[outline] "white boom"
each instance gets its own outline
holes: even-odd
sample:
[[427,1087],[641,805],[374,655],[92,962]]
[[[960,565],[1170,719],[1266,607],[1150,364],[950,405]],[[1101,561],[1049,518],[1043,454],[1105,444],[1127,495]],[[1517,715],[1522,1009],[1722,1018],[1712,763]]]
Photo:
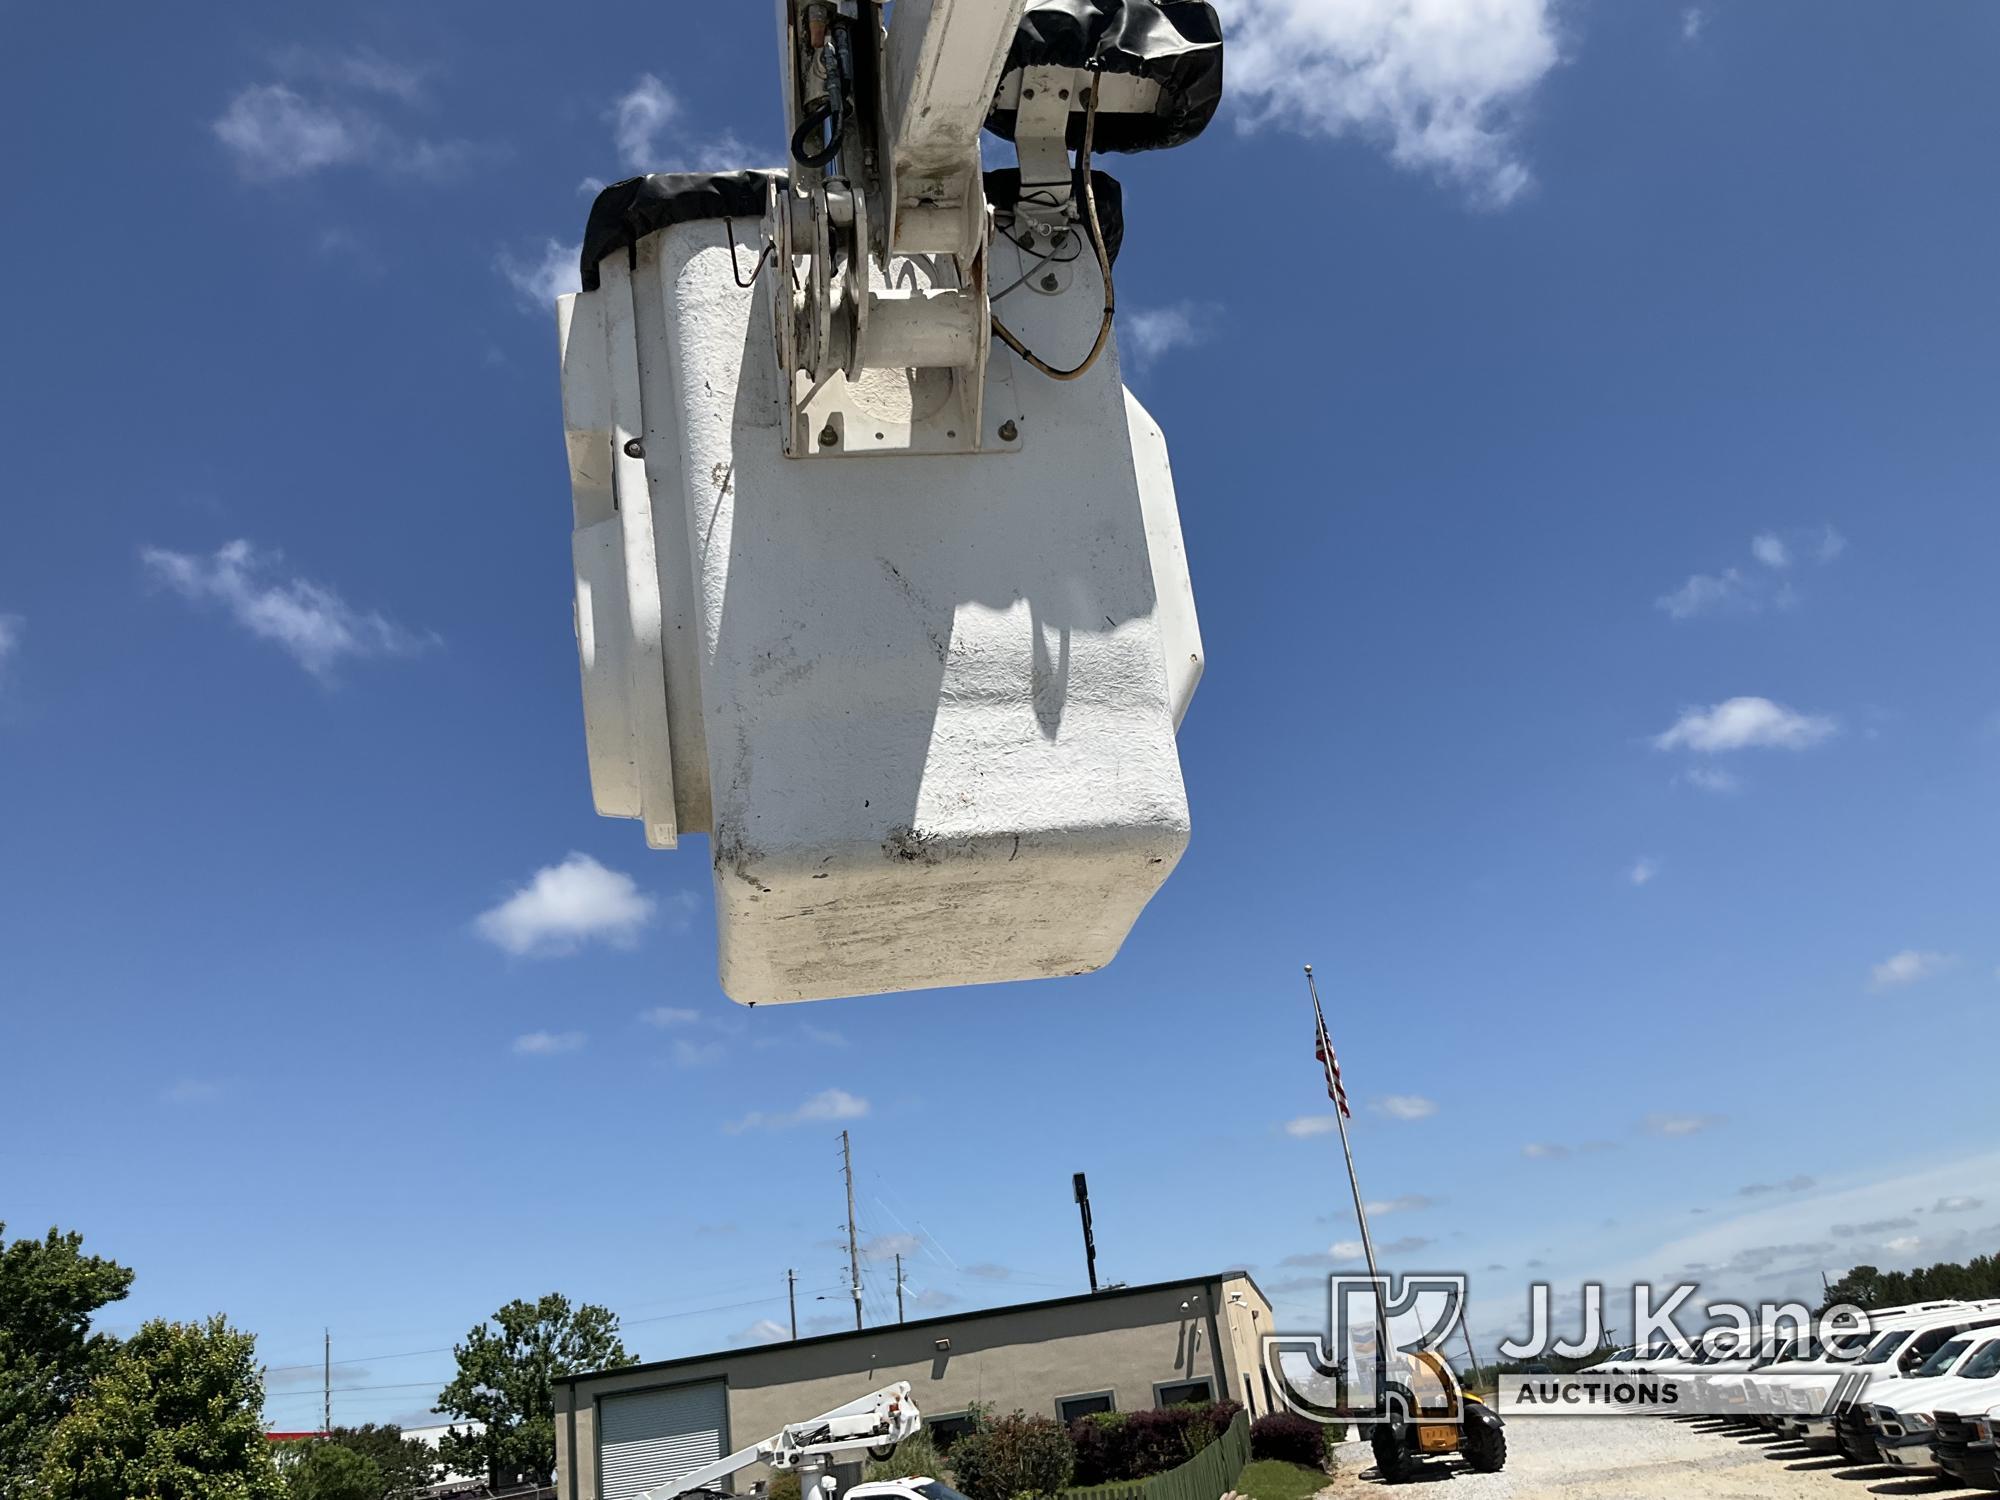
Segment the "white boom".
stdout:
[[703,1490],[754,1464],[760,1463],[782,1471],[814,1458],[838,1459],[872,1450],[889,1449],[921,1429],[921,1417],[907,1382],[897,1382],[805,1421],[789,1424],[759,1442],[641,1493],[635,1500],[671,1500]]

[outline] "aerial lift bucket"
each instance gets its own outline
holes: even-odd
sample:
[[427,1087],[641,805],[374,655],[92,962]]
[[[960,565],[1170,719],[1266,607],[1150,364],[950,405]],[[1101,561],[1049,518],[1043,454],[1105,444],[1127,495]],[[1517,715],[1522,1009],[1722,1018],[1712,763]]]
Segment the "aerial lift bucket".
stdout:
[[[600,814],[640,819],[654,848],[696,831],[710,835],[722,987],[748,1004],[1082,973],[1107,964],[1186,846],[1190,821],[1174,735],[1202,670],[1201,648],[1165,441],[1122,380],[1115,338],[1073,379],[1046,378],[1085,358],[1108,290],[1082,214],[1067,257],[1005,205],[1039,191],[978,170],[975,118],[970,186],[954,227],[932,201],[903,204],[811,170],[638,178],[606,189],[591,214],[581,294],[561,299],[562,381],[573,499],[576,623],[593,791]],[[879,43],[889,110],[950,59],[915,51],[899,94],[896,26],[870,39],[868,5],[849,39]],[[1029,121],[1035,70],[1015,65],[964,90],[979,112],[1011,98],[1007,124]],[[1093,204],[1099,245],[1114,238],[1115,185],[1105,178]],[[957,253],[897,253],[893,240],[954,235]],[[1067,105],[1052,126],[1068,199]],[[987,337],[992,317],[1036,362]],[[1087,84],[1060,56],[1046,76]]]

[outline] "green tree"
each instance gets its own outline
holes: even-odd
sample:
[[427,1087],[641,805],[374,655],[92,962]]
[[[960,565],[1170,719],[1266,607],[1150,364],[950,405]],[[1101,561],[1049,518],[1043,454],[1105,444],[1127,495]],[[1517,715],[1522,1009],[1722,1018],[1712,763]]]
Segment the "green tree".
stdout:
[[96,1310],[127,1296],[134,1273],[112,1261],[81,1253],[81,1235],[50,1229],[45,1239],[4,1242],[4,1224],[0,1224],[0,1498],[22,1497],[39,1467],[48,1438],[79,1396],[108,1364],[118,1344],[111,1336],[89,1331]]
[[365,1455],[331,1440],[317,1440],[307,1443],[283,1461],[281,1467],[289,1500],[384,1500],[385,1478],[376,1463]]
[[498,1310],[488,1324],[477,1325],[454,1351],[459,1372],[440,1394],[437,1409],[453,1417],[483,1424],[483,1431],[453,1427],[440,1444],[439,1458],[448,1470],[469,1474],[485,1473],[491,1489],[531,1482],[542,1485],[552,1483],[556,1459],[552,1383],[560,1376],[635,1363],[619,1339],[617,1319],[608,1309],[588,1303],[573,1307],[565,1296],[550,1294],[533,1303],[517,1299]]
[[202,1325],[149,1321],[127,1342],[57,1426],[47,1445],[35,1493],[40,1500],[283,1500],[286,1493],[265,1438],[261,1414],[263,1392],[251,1336],[232,1330],[219,1315]]
[[435,1453],[424,1444],[403,1437],[400,1428],[394,1425],[368,1424],[356,1427],[334,1427],[327,1441],[366,1457],[376,1466],[382,1482],[375,1495],[383,1500],[407,1500],[435,1480],[437,1469]]

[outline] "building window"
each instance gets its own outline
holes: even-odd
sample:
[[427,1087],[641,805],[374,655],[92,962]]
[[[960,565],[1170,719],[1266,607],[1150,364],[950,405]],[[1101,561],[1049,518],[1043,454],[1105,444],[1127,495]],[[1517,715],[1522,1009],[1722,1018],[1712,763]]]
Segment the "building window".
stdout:
[[1160,1407],[1213,1402],[1214,1398],[1212,1383],[1206,1378],[1155,1386],[1156,1405]]
[[1113,1412],[1115,1408],[1113,1392],[1103,1391],[1060,1397],[1056,1400],[1056,1412],[1060,1421],[1067,1425],[1082,1417],[1096,1414]]
[[946,1452],[957,1439],[973,1430],[974,1420],[970,1412],[960,1412],[935,1416],[928,1419],[927,1426],[935,1447],[941,1453]]

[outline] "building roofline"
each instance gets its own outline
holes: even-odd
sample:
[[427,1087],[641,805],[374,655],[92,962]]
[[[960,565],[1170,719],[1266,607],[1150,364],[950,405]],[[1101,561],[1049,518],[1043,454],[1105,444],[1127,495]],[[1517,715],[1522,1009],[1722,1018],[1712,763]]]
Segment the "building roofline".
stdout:
[[583,1371],[555,1378],[568,1384],[605,1377],[655,1372],[749,1355],[828,1345],[896,1332],[955,1325],[1006,1315],[1082,1305],[1240,1278],[1249,1282],[1268,1306],[1269,1301],[1247,1270],[1236,1268],[1216,1273],[1129,1286],[1118,1286],[1058,1297],[936,1315],[897,1323],[744,1346],[606,1369]]

